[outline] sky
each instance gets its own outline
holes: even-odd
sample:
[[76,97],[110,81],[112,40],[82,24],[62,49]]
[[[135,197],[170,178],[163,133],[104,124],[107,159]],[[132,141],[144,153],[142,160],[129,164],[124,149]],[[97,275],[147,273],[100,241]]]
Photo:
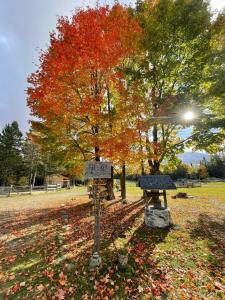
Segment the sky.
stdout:
[[[70,16],[73,10],[78,7],[91,6],[97,1],[94,0],[0,0],[0,131],[7,123],[11,123],[15,120],[19,122],[20,129],[24,132],[28,131],[29,125],[28,120],[32,118],[29,115],[29,110],[26,106],[26,99],[27,77],[36,70],[35,64],[37,64],[39,55],[38,49],[46,49],[49,39],[49,34],[55,27],[58,15]],[[225,0],[211,0],[211,6],[213,10],[220,9],[225,6]],[[123,0],[122,3],[129,3],[129,0]]]

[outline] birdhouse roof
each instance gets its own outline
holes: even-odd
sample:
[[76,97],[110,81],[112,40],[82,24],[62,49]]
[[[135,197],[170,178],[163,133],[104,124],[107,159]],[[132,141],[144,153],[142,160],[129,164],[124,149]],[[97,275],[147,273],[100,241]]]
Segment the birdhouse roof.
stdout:
[[176,187],[174,183],[169,175],[147,175],[143,176],[140,176],[139,179],[139,185],[141,189],[146,190],[150,190],[154,189],[161,190],[169,190],[176,189]]

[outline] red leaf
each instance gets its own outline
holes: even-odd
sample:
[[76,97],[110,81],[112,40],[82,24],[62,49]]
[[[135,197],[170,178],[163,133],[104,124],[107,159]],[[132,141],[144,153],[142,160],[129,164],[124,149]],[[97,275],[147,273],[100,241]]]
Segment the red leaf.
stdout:
[[19,290],[20,290],[20,283],[18,283],[14,285],[11,290],[14,294],[15,293]]
[[59,281],[58,279],[59,284],[63,286],[64,285],[66,284],[66,279],[67,279],[63,272],[62,271],[59,275]]

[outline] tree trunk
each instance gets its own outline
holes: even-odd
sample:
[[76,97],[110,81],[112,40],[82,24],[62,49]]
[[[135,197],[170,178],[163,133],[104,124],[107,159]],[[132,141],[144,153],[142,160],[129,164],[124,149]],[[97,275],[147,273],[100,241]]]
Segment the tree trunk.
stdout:
[[[93,179],[93,192],[94,210],[95,219],[94,236],[94,242],[93,253],[99,253],[100,245],[100,203],[99,192],[98,183],[98,179]],[[95,161],[100,161],[99,152],[99,148],[97,147],[95,147]]]
[[141,174],[144,175],[145,175],[144,162],[142,159],[141,164]]
[[[145,161],[141,160],[141,172],[142,176],[145,175],[144,162]],[[144,189],[143,192],[142,198],[144,199],[145,193]]]
[[32,185],[32,179],[33,177],[32,170],[30,170],[29,183],[29,185]]
[[46,185],[48,185],[47,178],[47,166],[45,163],[44,168],[44,185],[48,186]]
[[[157,157],[158,154],[156,145],[158,142],[158,127],[156,123],[153,126],[153,139],[154,151],[154,155]],[[161,202],[159,198],[159,190],[151,190],[156,194],[152,197],[154,209],[158,209],[161,208]],[[159,169],[160,163],[157,159],[153,159],[151,163],[151,172],[154,176],[155,175],[159,174]],[[156,117],[157,117],[157,105],[156,101],[155,90],[153,90],[153,105],[154,107],[153,112],[153,116]]]
[[122,169],[121,178],[120,176],[121,181],[120,179],[121,183],[121,195],[122,201],[126,200],[126,169],[125,162],[123,162]]
[[113,190],[114,188],[114,168],[115,167],[111,166],[111,184]]
[[114,181],[113,177],[114,169],[112,165],[111,170],[111,178],[109,179],[107,179],[107,195],[108,193],[107,199],[110,200],[114,200],[115,198],[114,191],[113,187],[114,189]]
[[37,173],[37,167],[34,172],[34,174],[32,180],[32,187],[34,187]]
[[95,161],[100,161],[99,151],[99,147],[95,147]]

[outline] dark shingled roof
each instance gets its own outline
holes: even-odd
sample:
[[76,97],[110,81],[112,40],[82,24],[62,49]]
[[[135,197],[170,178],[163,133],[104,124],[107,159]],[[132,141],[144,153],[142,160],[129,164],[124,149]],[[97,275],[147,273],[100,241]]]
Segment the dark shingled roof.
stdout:
[[169,175],[147,175],[145,176],[140,176],[139,179],[139,185],[141,189],[146,190],[156,189],[161,190],[167,190],[176,189],[176,187],[171,178]]

